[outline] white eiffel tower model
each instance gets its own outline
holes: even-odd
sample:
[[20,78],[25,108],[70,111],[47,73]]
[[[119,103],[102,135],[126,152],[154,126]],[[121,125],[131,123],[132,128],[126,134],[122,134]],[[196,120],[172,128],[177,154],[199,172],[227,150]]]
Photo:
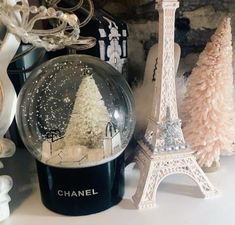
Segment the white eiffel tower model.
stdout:
[[136,158],[136,162],[140,170],[140,177],[138,186],[133,198],[134,203],[138,209],[148,208],[152,208],[156,206],[156,194],[158,186],[163,179],[169,175],[174,174],[185,174],[192,178],[198,185],[205,198],[211,197],[217,194],[217,191],[208,179],[197,163],[192,151],[187,146],[185,142],[181,127],[181,122],[178,117],[176,97],[175,82],[174,55],[174,32],[175,12],[179,5],[178,0],[156,0],[156,8],[159,12],[159,39],[158,62],[158,72],[154,92],[154,96],[151,116],[143,139],[138,142],[138,152]]

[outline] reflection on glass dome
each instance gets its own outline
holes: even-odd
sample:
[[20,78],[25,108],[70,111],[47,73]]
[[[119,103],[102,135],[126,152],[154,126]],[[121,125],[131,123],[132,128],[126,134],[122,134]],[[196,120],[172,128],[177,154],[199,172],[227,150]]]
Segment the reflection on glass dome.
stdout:
[[17,118],[17,122],[22,139],[28,149],[37,159],[46,164],[59,167],[82,167],[100,164],[115,158],[122,153],[129,141],[133,133],[135,122],[135,118],[133,106],[133,100],[130,89],[125,81],[119,73],[109,65],[92,56],[73,55],[56,58],[44,64],[35,70],[25,84],[20,93],[18,103]]

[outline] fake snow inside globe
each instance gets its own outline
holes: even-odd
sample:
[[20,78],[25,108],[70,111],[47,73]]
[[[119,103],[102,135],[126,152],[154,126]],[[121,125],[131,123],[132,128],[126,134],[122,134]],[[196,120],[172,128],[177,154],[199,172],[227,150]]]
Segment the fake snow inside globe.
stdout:
[[20,93],[18,101],[17,118],[17,122],[22,140],[29,151],[41,162],[47,165],[66,168],[76,168],[102,164],[119,156],[125,149],[133,133],[135,124],[135,118],[133,106],[133,98],[129,86],[121,75],[108,64],[94,57],[83,55],[67,55],[50,60],[35,70],[25,84]]

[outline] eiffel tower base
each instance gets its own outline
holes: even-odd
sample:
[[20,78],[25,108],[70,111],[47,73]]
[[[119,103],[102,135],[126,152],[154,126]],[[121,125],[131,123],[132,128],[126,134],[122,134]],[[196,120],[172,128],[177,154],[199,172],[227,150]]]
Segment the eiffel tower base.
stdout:
[[140,170],[140,177],[138,185],[136,192],[132,198],[136,207],[140,209],[145,209],[152,208],[156,207],[156,195],[157,189],[162,180],[166,177],[172,174],[184,174],[189,176],[196,182],[205,198],[214,197],[218,192],[210,182],[207,177],[199,166],[192,152],[188,151],[180,152],[167,153],[155,154],[151,152],[153,151],[143,149],[139,145],[138,154],[135,160]]

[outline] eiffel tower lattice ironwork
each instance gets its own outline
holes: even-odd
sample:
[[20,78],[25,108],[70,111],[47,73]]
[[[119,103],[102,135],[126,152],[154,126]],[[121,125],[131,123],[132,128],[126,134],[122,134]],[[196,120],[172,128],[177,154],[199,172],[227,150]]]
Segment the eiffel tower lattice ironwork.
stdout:
[[174,32],[175,12],[179,5],[178,0],[156,0],[156,8],[159,12],[159,39],[158,62],[158,73],[155,84],[152,111],[144,137],[138,143],[138,152],[135,159],[140,169],[140,177],[136,192],[132,198],[137,208],[152,208],[156,206],[156,194],[158,186],[163,179],[169,175],[174,174],[184,174],[192,178],[198,185],[201,191],[206,198],[216,195],[217,191],[208,179],[197,163],[193,153],[185,142],[181,127],[181,122],[178,117],[176,97],[174,59]]

